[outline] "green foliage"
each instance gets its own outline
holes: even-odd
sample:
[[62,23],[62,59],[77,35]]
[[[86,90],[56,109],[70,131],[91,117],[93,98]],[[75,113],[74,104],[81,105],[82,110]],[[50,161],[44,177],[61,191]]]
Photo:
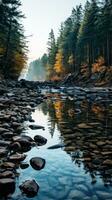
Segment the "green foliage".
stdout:
[[77,6],[72,11],[71,15],[67,18],[65,22],[61,23],[61,26],[59,31],[59,35],[56,41],[54,35],[53,30],[51,30],[48,45],[49,43],[48,50],[48,65],[50,70],[51,70],[49,78],[51,79],[52,76],[56,76],[56,72],[58,71],[58,76],[63,76],[67,73],[73,72],[77,75],[81,71],[82,65],[87,66],[87,70],[90,78],[92,71],[92,64],[95,63],[98,58],[103,57],[107,66],[112,65],[112,0],[101,0],[103,1],[95,0],[91,0],[86,2],[84,10],[83,10],[81,5]]
[[24,17],[21,11],[20,12],[21,1],[19,0],[2,0],[2,2],[0,5],[0,69],[5,78],[18,78],[19,75],[21,71],[25,65],[27,57],[26,54],[27,54],[27,50],[26,43],[24,35],[23,27],[21,24],[21,19]]

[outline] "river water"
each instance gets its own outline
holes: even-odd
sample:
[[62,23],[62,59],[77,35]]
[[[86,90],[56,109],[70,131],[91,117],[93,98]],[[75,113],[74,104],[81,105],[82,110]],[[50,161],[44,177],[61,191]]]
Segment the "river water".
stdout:
[[[30,199],[33,200],[95,200],[112,200],[112,148],[112,101],[110,101],[109,95],[104,96],[99,98],[93,98],[89,99],[85,98],[76,98],[71,95],[61,94],[57,92],[52,92],[54,93],[47,94],[48,98],[45,102],[38,106],[32,114],[32,118],[35,120],[34,124],[45,126],[45,130],[32,130],[28,128],[29,122],[25,122],[26,129],[24,133],[32,138],[36,135],[41,135],[48,140],[47,144],[41,147],[34,147],[27,154],[26,163],[28,163],[32,157],[41,157],[45,159],[46,163],[44,169],[37,171],[30,166],[26,169],[19,169],[18,172],[20,174],[17,180],[17,189],[13,196],[9,199],[14,200],[27,200],[28,198],[22,195],[18,187],[24,180],[35,179],[40,188],[37,196]],[[48,147],[58,144],[59,148],[49,149]]]

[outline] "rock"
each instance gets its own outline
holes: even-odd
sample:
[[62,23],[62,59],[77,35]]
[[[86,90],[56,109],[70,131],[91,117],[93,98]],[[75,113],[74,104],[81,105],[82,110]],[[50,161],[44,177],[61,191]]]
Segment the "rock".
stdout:
[[15,142],[10,145],[10,150],[15,151],[13,152],[18,152],[22,149],[20,143],[19,142]]
[[13,141],[16,142],[18,142],[21,146],[21,151],[26,152],[30,150],[31,148],[31,143],[28,138],[30,137],[25,136],[27,137],[21,136],[22,137],[18,136],[14,136],[16,137],[13,137]]
[[4,162],[1,164],[1,168],[6,169],[14,169],[15,168],[15,164],[11,162]]
[[92,149],[97,149],[97,146],[95,144],[91,143],[90,142],[89,147]]
[[7,123],[3,123],[2,127],[6,129],[9,129],[10,127],[11,126]]
[[34,140],[37,144],[39,146],[45,145],[47,143],[47,139],[39,135],[35,135],[37,136],[34,136]]
[[18,162],[23,161],[26,157],[26,155],[25,154],[21,154],[18,153],[11,155],[9,158],[10,161]]
[[4,147],[0,147],[0,157],[5,156],[6,156],[8,152],[6,148]]
[[25,169],[29,167],[29,164],[27,163],[21,163],[20,166],[21,169]]
[[56,149],[65,147],[66,145],[62,143],[63,144],[58,144],[48,147],[48,149]]
[[8,147],[9,146],[11,142],[10,141],[6,141],[0,140],[0,147]]
[[93,127],[85,123],[80,123],[82,124],[78,124],[77,127],[83,129],[89,129]]
[[13,172],[8,170],[7,171],[0,173],[0,179],[3,178],[14,178],[15,176]]
[[7,129],[0,127],[0,134],[5,133],[3,132],[8,132],[8,129]]
[[104,156],[108,156],[112,155],[112,151],[104,151],[106,152],[102,152],[100,153]]
[[107,142],[99,141],[97,143],[98,146],[104,146],[106,143]]
[[16,122],[12,122],[12,126],[15,128],[21,127],[21,123]]
[[0,196],[6,196],[10,194],[14,193],[15,189],[15,183],[14,179],[10,178],[4,178],[0,179]]
[[45,129],[43,126],[36,125],[29,125],[29,128],[33,130],[40,129],[46,130]]
[[30,136],[26,135],[22,135],[22,139],[23,138],[30,142],[33,142],[33,140]]
[[5,139],[10,139],[15,135],[11,132],[7,132],[5,133],[1,136]]
[[112,166],[112,160],[106,159],[103,163],[103,165],[105,165]]
[[45,160],[43,158],[35,157],[31,159],[30,162],[31,165],[33,169],[38,170],[40,170],[44,168],[45,164]]
[[23,184],[19,186],[20,190],[24,193],[25,193],[27,197],[33,197],[37,195],[39,189],[39,185],[37,184],[35,180],[26,180]]

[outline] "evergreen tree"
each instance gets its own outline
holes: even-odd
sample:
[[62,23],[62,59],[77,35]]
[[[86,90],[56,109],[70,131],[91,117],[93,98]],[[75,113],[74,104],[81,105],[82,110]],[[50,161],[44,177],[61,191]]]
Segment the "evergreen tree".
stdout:
[[48,67],[47,65],[48,69],[48,78],[51,79],[52,75],[53,77],[54,71],[54,67],[56,54],[57,50],[55,38],[53,29],[52,28],[50,33],[49,34],[48,44],[47,42],[48,46]]
[[91,71],[91,64],[95,61],[96,55],[96,49],[97,43],[96,45],[97,38],[97,34],[96,30],[98,17],[99,13],[99,8],[96,0],[91,0],[91,4],[88,0],[86,3],[85,8],[83,21],[80,28],[78,37],[77,50],[77,54],[79,54],[79,64],[84,63],[88,63],[89,65],[90,73]]
[[21,19],[25,16],[23,16],[21,11],[20,10],[21,3],[20,0],[2,0],[2,2],[0,5],[0,50],[0,62],[1,70],[4,75],[5,78],[12,77],[13,77],[17,78],[19,75],[26,62],[26,50],[25,39],[22,25],[21,24]]

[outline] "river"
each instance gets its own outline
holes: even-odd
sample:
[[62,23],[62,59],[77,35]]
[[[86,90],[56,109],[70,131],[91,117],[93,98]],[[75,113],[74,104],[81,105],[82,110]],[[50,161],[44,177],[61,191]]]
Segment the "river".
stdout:
[[[46,92],[47,100],[36,108],[31,117],[35,120],[34,124],[38,124],[44,126],[46,130],[32,130],[28,128],[30,122],[25,122],[26,130],[21,134],[25,134],[33,138],[37,134],[41,135],[47,139],[47,144],[41,147],[33,147],[27,154],[27,159],[23,162],[28,163],[31,158],[37,156],[45,159],[46,163],[44,169],[37,171],[30,166],[26,169],[18,169],[19,176],[17,180],[17,188],[15,194],[9,199],[14,200],[27,200],[28,198],[22,195],[18,187],[23,181],[30,179],[35,179],[40,188],[37,196],[30,199],[33,200],[82,200],[111,200],[112,194],[112,151],[111,147],[112,143],[112,104],[109,94],[103,93],[96,97],[94,92],[91,98],[81,98],[76,98],[72,95],[65,93],[61,93],[58,91],[50,91]],[[54,145],[58,145],[56,149]]]

